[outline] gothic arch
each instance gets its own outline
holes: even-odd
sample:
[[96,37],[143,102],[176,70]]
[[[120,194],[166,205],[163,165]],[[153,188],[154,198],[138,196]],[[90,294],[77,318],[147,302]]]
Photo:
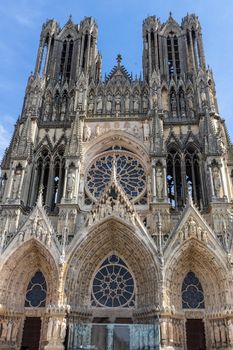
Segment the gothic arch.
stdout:
[[47,293],[46,304],[56,303],[58,298],[57,288],[58,274],[58,267],[53,257],[47,248],[46,248],[37,241],[32,239],[19,247],[9,254],[7,254],[3,257],[4,261],[1,271],[0,292],[1,303],[7,307],[11,307],[14,306],[19,308],[24,306],[26,292],[28,284],[36,271],[40,270],[44,275],[47,285]]
[[87,165],[94,157],[103,152],[107,149],[113,146],[121,146],[126,148],[139,157],[144,165],[148,170],[149,164],[149,158],[148,151],[144,145],[139,143],[135,137],[124,131],[116,130],[107,132],[97,138],[91,140],[88,146],[84,151],[84,157]]
[[170,307],[174,306],[177,311],[181,310],[182,306],[181,291],[183,281],[188,272],[191,271],[195,273],[199,280],[203,288],[206,309],[209,311],[221,305],[227,304],[229,296],[227,291],[229,286],[227,284],[226,279],[227,269],[220,257],[214,250],[208,247],[205,243],[193,238],[190,238],[180,246],[179,243],[173,251],[169,250],[170,254],[165,265],[165,280],[167,296],[167,303]]
[[137,286],[137,307],[142,307],[148,305],[156,305],[158,301],[159,262],[154,251],[157,248],[148,245],[147,238],[142,238],[141,234],[136,229],[121,221],[114,218],[110,218],[105,220],[101,223],[90,228],[89,232],[79,238],[79,240],[73,243],[72,251],[70,251],[65,277],[65,291],[68,302],[71,306],[77,305],[81,307],[86,306],[90,306],[90,285],[97,267],[106,256],[113,252],[123,258],[135,278],[135,283]]

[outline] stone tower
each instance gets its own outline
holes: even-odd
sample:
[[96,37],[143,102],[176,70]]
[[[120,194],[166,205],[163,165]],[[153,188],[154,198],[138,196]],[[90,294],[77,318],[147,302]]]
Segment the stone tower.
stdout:
[[52,19],[43,24],[34,74],[29,77],[21,115],[16,124],[15,131],[2,161],[1,171],[0,207],[1,213],[0,230],[0,349],[83,349],[219,349],[233,349],[233,244],[233,150],[224,122],[219,113],[212,71],[206,66],[200,22],[195,15],[187,15],[179,25],[170,14],[165,24],[152,15],[143,21],[143,78],[134,79],[123,65],[121,54],[117,56],[116,64],[103,81],[101,71],[101,56],[97,49],[98,28],[94,20],[88,16],[77,26],[70,17],[63,29]]

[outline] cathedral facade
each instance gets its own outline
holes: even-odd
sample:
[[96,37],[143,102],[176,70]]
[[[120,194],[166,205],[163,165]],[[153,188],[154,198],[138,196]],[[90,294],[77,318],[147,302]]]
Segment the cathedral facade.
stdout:
[[94,19],[87,17],[79,24],[74,24],[71,17],[62,29],[54,19],[43,24],[34,74],[29,77],[22,112],[1,164],[0,218],[0,349],[60,350],[93,349],[105,350],[180,349],[233,349],[233,150],[224,121],[219,114],[212,71],[206,66],[200,22],[195,15],[187,15],[179,25],[170,14],[165,24],[152,15],[143,21],[143,77],[135,78],[129,74],[119,54],[111,72],[103,80],[101,69],[102,58],[97,49],[98,29]]

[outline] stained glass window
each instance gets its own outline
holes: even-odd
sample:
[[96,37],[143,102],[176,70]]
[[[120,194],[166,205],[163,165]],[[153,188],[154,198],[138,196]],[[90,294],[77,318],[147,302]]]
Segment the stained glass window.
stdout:
[[135,291],[134,282],[133,278],[126,265],[118,256],[112,255],[106,259],[100,267],[94,278],[92,286],[92,294],[91,298],[92,302],[92,306],[101,307],[133,307],[135,304]]
[[113,163],[115,163],[116,171],[116,176],[119,183],[122,187],[130,199],[136,200],[140,198],[144,195],[146,188],[146,177],[144,168],[140,160],[131,153],[123,150],[107,151],[103,153],[94,160],[90,166],[87,172],[86,177],[86,190],[89,196],[93,199],[99,198],[101,194],[105,189],[111,180],[113,169]]
[[182,307],[185,309],[201,309],[205,307],[204,302],[204,296],[202,286],[199,280],[196,276],[191,270],[190,272],[188,272],[183,282],[182,287]]
[[46,302],[47,286],[44,276],[41,271],[37,271],[29,283],[27,289],[25,301],[25,307],[45,307]]

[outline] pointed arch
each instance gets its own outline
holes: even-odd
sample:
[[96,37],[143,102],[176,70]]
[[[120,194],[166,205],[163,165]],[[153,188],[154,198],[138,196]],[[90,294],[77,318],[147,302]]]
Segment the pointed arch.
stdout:
[[[174,306],[177,310],[182,310],[182,284],[187,274],[191,271],[197,276],[202,287],[202,291],[205,298],[205,307],[209,309],[217,306],[215,305],[223,305],[228,302],[230,296],[228,294],[229,287],[226,280],[227,269],[221,255],[215,252],[220,250],[215,248],[210,248],[210,245],[207,246],[207,240],[202,241],[192,237],[186,239],[183,243],[175,245],[174,243],[178,236],[168,247],[165,254],[166,258],[165,274],[167,294],[168,293],[167,303]],[[208,238],[213,242],[212,238]]]
[[58,266],[51,252],[36,240],[31,239],[13,250],[6,250],[3,256],[3,262],[1,270],[0,291],[0,299],[2,304],[11,308],[13,304],[18,307],[24,307],[25,303],[25,298],[30,280],[38,270],[42,272],[47,284],[46,289],[47,291],[46,304],[56,303],[58,296],[57,290],[58,272]]
[[136,229],[114,218],[109,218],[93,228],[76,242],[73,241],[72,247],[67,264],[66,277],[66,295],[70,305],[90,306],[90,295],[91,291],[90,287],[97,268],[105,258],[111,254],[117,254],[127,265],[133,276],[135,276],[135,282],[137,286],[137,307],[143,307],[143,305],[154,305],[158,303],[158,293],[159,263],[156,255],[153,251],[153,245],[149,244],[140,234]]

